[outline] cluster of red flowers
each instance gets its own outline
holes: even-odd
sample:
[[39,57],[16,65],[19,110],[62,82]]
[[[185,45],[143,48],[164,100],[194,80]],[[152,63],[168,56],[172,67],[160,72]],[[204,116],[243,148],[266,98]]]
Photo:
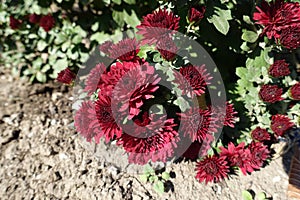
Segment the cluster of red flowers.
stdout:
[[[25,17],[24,18],[30,22],[32,24],[36,24],[43,28],[46,32],[50,31],[55,25],[55,20],[51,14],[45,15],[44,15],[31,14]],[[13,16],[10,16],[10,27],[13,29],[19,29],[22,25],[24,23],[21,19],[17,19]]]
[[217,182],[227,177],[229,172],[237,168],[239,168],[244,175],[252,172],[256,169],[260,169],[263,165],[266,160],[270,157],[270,153],[267,146],[260,142],[256,142],[252,141],[246,148],[243,142],[236,146],[232,143],[229,143],[227,148],[220,147],[221,152],[212,156],[207,156],[197,163],[197,169],[196,167],[197,173],[196,178],[201,182],[205,181],[206,182]]
[[276,0],[269,3],[265,0],[261,1],[261,7],[255,7],[259,11],[254,13],[253,19],[257,21],[256,23],[264,26],[263,34],[266,34],[269,39],[274,38],[278,44],[280,44],[284,47],[288,49],[297,49],[300,45],[300,4],[297,2],[286,2],[283,0]]

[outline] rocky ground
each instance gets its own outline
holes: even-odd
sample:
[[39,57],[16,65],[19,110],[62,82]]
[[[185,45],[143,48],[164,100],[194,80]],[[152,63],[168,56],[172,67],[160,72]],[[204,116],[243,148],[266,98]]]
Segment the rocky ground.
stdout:
[[66,87],[56,83],[30,85],[24,81],[14,79],[6,72],[0,71],[0,193],[1,199],[80,199],[126,199],[130,200],[147,199],[172,199],[176,200],[203,199],[242,200],[242,190],[252,189],[255,193],[264,191],[267,196],[275,200],[287,200],[286,193],[288,178],[285,165],[288,166],[287,157],[279,158],[266,167],[250,176],[234,176],[229,179],[218,184],[200,184],[195,179],[194,164],[189,162],[181,162],[167,166],[165,170],[174,174],[169,183],[169,191],[161,195],[155,192],[151,184],[141,182],[135,170],[124,170],[121,158],[114,156],[119,153],[112,143],[109,147],[103,143],[97,146],[88,143],[70,127],[73,118],[71,109],[72,101],[72,92]]

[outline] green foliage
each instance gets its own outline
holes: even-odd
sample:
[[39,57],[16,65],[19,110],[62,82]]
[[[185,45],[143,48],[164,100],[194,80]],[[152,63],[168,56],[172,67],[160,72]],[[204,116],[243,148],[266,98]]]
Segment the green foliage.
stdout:
[[252,192],[246,191],[248,190],[243,190],[242,192],[242,196],[243,200],[266,200],[270,198],[267,198],[265,193],[264,192],[254,193],[254,191],[250,190]]
[[213,16],[212,14],[211,18],[208,18],[208,20],[209,22],[214,24],[215,28],[221,33],[225,35],[227,35],[227,34],[229,30],[230,26],[228,21],[233,19],[231,15],[231,11],[228,9],[225,10],[218,7],[215,7],[215,12]]
[[153,188],[157,193],[162,194],[164,191],[165,193],[165,182],[168,181],[169,181],[170,177],[170,173],[169,173],[165,171],[157,171],[157,172],[148,164],[144,166],[144,173],[140,175],[140,180],[145,183],[148,182],[152,184],[153,184]]
[[[45,82],[50,79],[55,79],[60,71],[68,67],[74,70],[81,68],[88,58],[90,53],[101,43],[108,39],[112,35],[118,40],[122,31],[136,27],[140,22],[140,18],[146,13],[150,13],[157,3],[152,1],[130,0],[108,0],[104,1],[80,0],[80,2],[55,0],[47,1],[36,0],[13,3],[5,0],[1,5],[0,10],[0,24],[1,28],[0,33],[1,37],[0,42],[0,52],[1,50],[0,62],[6,67],[11,69],[16,75],[28,77],[30,81]],[[46,16],[49,12],[55,19],[55,26],[48,33],[37,24],[33,24],[28,21],[28,16],[33,13]],[[10,16],[22,20],[22,26],[13,31],[9,25]],[[74,6],[78,9],[73,10]]]

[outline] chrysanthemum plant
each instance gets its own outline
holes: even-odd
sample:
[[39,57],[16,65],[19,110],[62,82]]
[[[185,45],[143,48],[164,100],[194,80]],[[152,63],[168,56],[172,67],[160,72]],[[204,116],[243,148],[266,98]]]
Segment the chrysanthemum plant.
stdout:
[[[108,143],[113,141],[128,154],[128,163],[141,165],[157,162],[167,163],[180,158],[195,160],[195,178],[201,182],[217,182],[239,172],[245,175],[263,167],[271,157],[271,145],[275,143],[289,131],[299,127],[299,75],[292,60],[277,57],[281,54],[290,54],[299,47],[299,37],[300,7],[298,3],[278,1],[270,3],[263,1],[254,8],[250,16],[244,15],[234,20],[235,9],[239,5],[234,1],[226,1],[214,4],[209,1],[187,1],[184,5],[164,4],[152,13],[145,16],[136,28],[137,32],[130,37],[117,42],[108,41],[99,46],[100,54],[107,56],[109,60],[97,60],[97,64],[93,66],[86,79],[79,76],[75,82],[75,74],[67,68],[58,75],[59,81],[69,84],[84,82],[82,89],[86,97],[80,101],[80,105],[75,115],[75,128],[87,141],[99,143],[102,138]],[[219,46],[205,41],[203,29],[208,27],[221,35],[230,35],[231,20],[241,24],[240,41],[245,40],[238,48],[235,43],[230,46],[232,51],[247,58],[246,67],[237,68],[236,73],[239,77],[234,89],[227,93],[228,97],[239,97],[231,99],[226,98],[226,93],[214,62],[208,62],[210,55],[197,52],[197,45],[193,47],[193,41],[199,41],[215,58],[219,56],[214,53]],[[235,77],[224,77],[226,89],[232,87],[227,79],[236,80]],[[288,16],[284,18],[280,15],[284,10]],[[235,111],[233,101],[237,106],[239,112]]]

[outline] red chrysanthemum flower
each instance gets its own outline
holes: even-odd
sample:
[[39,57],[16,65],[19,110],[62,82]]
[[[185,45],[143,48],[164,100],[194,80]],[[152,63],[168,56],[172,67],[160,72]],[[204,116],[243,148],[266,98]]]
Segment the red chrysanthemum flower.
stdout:
[[109,71],[102,74],[101,76],[101,80],[102,80],[99,86],[101,91],[101,94],[109,96],[111,96],[113,90],[115,86],[124,75],[125,74],[132,69],[137,67],[141,67],[141,65],[139,63],[135,62],[117,62],[113,64],[112,64]]
[[249,149],[251,153],[251,166],[255,169],[260,169],[263,165],[264,161],[270,157],[270,152],[267,147],[267,146],[260,142],[251,142],[248,146]]
[[261,90],[260,88],[259,94],[260,98],[265,102],[271,103],[275,103],[275,102],[283,100],[283,98],[281,97],[283,90],[284,89],[280,88],[276,85],[262,85]]
[[254,171],[253,167],[251,165],[251,153],[249,149],[245,149],[245,143],[243,142],[236,146],[231,142],[228,145],[227,149],[223,147],[220,147],[221,152],[220,155],[226,157],[230,166],[234,166],[239,167],[243,174],[246,175],[248,171],[250,173]]
[[35,14],[30,14],[29,17],[29,22],[34,24],[38,24],[40,22],[41,16],[34,13]]
[[179,132],[184,134],[182,135],[187,136],[193,141],[191,142],[197,141],[202,142],[205,138],[213,136],[211,135],[217,131],[216,120],[213,116],[212,118],[212,113],[210,109],[203,110],[203,109],[198,108],[194,108],[192,107],[187,111],[183,113],[177,113],[177,114],[180,118],[181,123]]
[[[224,109],[220,106],[218,106],[212,107],[212,111],[214,115],[217,120],[219,125],[217,126],[221,127],[222,125],[227,126],[234,128],[236,121],[237,123],[238,118],[236,115],[239,113],[235,111],[234,107],[235,106],[227,101],[226,104],[226,109]],[[225,114],[221,112],[224,112],[225,110],[226,114]],[[223,122],[223,124],[220,124],[220,122]]]
[[105,54],[106,56],[110,56],[110,50],[113,45],[114,45],[112,41],[107,41],[103,43],[99,46],[99,50]]
[[160,9],[157,11],[155,11],[151,14],[149,14],[143,17],[143,20],[140,25],[136,27],[140,30],[136,33],[143,35],[142,45],[143,44],[148,44],[150,45],[155,43],[163,38],[168,37],[170,37],[174,32],[175,31],[179,29],[179,22],[180,18],[179,17],[175,17],[173,13],[169,12],[165,9]]
[[273,116],[272,115],[271,124],[271,128],[275,134],[279,136],[283,136],[283,135],[287,130],[291,129],[294,125],[294,123],[290,121],[289,117],[284,115],[278,114]]
[[289,75],[291,73],[289,69],[289,64],[284,60],[277,60],[270,66],[269,71],[269,75],[270,75],[276,78]]
[[128,119],[132,119],[135,116],[139,114],[141,106],[143,105],[145,100],[155,97],[152,94],[160,87],[157,85],[161,78],[158,77],[158,75],[154,75],[154,67],[151,66],[146,62],[140,66],[142,67],[132,69],[125,74],[118,82],[115,86],[112,95],[113,100],[119,103],[120,107],[116,110],[123,112],[129,109]]
[[300,82],[297,83],[291,87],[289,91],[290,95],[292,98],[292,99],[296,100],[300,100]]
[[208,73],[206,68],[205,65],[200,66],[196,66],[188,65],[189,66],[181,67],[180,70],[180,75],[179,73],[175,73],[175,75],[176,79],[174,81],[178,84],[178,88],[182,90],[182,94],[185,95],[192,96],[196,95],[200,96],[205,93],[206,87],[209,83],[210,84],[209,80],[213,79],[212,78],[209,73]]
[[88,142],[91,142],[92,138],[95,138],[96,143],[99,143],[99,140],[102,134],[101,128],[96,116],[95,107],[92,101],[87,101],[82,103],[81,108],[77,111],[75,116],[74,119],[74,124],[77,131],[84,137],[85,137]]
[[299,24],[296,26],[291,26],[283,29],[281,32],[280,36],[279,41],[277,39],[277,43],[279,43],[284,47],[291,50],[296,49],[300,47],[300,26]]
[[39,23],[40,27],[41,27],[47,32],[51,30],[54,27],[55,23],[55,19],[49,14],[45,16],[42,16],[40,20],[40,25]]
[[150,116],[146,113],[144,113],[141,120],[134,120],[136,126],[129,125],[125,126],[125,132],[118,141],[117,144],[124,147],[125,151],[129,153],[129,162],[142,165],[146,164],[150,160],[153,162],[159,161],[166,162],[168,158],[173,157],[175,147],[178,140],[178,133],[173,129],[178,125],[175,124],[173,119],[166,119],[165,120],[166,116],[159,117],[158,115],[154,116],[155,115]]
[[162,57],[168,61],[171,61],[176,57],[178,49],[176,45],[172,39],[173,38],[167,37],[162,39],[158,42],[156,49],[160,52],[160,53]]
[[118,126],[117,122],[115,122],[120,120],[118,119],[113,118],[117,116],[117,112],[115,116],[113,114],[113,112],[111,106],[111,101],[110,97],[99,94],[98,99],[95,104],[95,108],[98,121],[101,127],[103,132],[103,136],[105,136],[106,143],[113,139],[118,138],[120,138],[122,134],[122,128]]
[[251,133],[252,138],[255,140],[259,141],[263,142],[261,141],[266,141],[271,139],[270,135],[267,130],[259,127],[256,127]]
[[12,16],[10,16],[10,24],[9,24],[12,30],[13,29],[17,29],[21,26],[22,22],[22,21],[17,19]]
[[[128,38],[123,40],[122,40],[116,44],[111,45],[109,49],[108,47],[109,57],[110,57],[114,59],[119,59],[122,61],[135,61],[139,59],[139,58],[137,55],[139,51],[139,43],[136,39],[132,39]],[[104,44],[108,46],[111,43],[108,43]]]
[[76,74],[73,72],[68,68],[65,69],[60,72],[59,73],[56,80],[62,83],[67,84],[72,84],[74,81],[76,77]]
[[90,95],[96,91],[101,83],[101,76],[105,71],[106,73],[106,68],[104,64],[102,63],[98,63],[90,72],[88,78],[87,78],[85,83],[86,85],[84,91],[87,91],[89,95]]
[[211,182],[218,182],[227,177],[228,176],[229,168],[228,164],[226,160],[226,157],[219,157],[215,155],[213,156],[207,156],[202,160],[196,163],[196,170],[197,174],[196,175],[196,179],[200,182],[201,182],[205,181],[206,183]]
[[204,6],[193,6],[195,7],[191,7],[188,14],[188,18],[190,22],[198,23],[199,22],[204,18],[205,10],[206,12],[206,7]]
[[270,40],[273,36],[275,39],[279,39],[281,30],[290,26],[296,25],[300,23],[300,7],[299,3],[295,3],[285,2],[283,0],[279,0],[271,1],[269,4],[267,1],[263,0],[261,4],[261,8],[257,6],[256,8],[259,12],[255,12],[253,16],[253,19],[257,21],[256,23],[264,26],[263,34],[266,34]]

